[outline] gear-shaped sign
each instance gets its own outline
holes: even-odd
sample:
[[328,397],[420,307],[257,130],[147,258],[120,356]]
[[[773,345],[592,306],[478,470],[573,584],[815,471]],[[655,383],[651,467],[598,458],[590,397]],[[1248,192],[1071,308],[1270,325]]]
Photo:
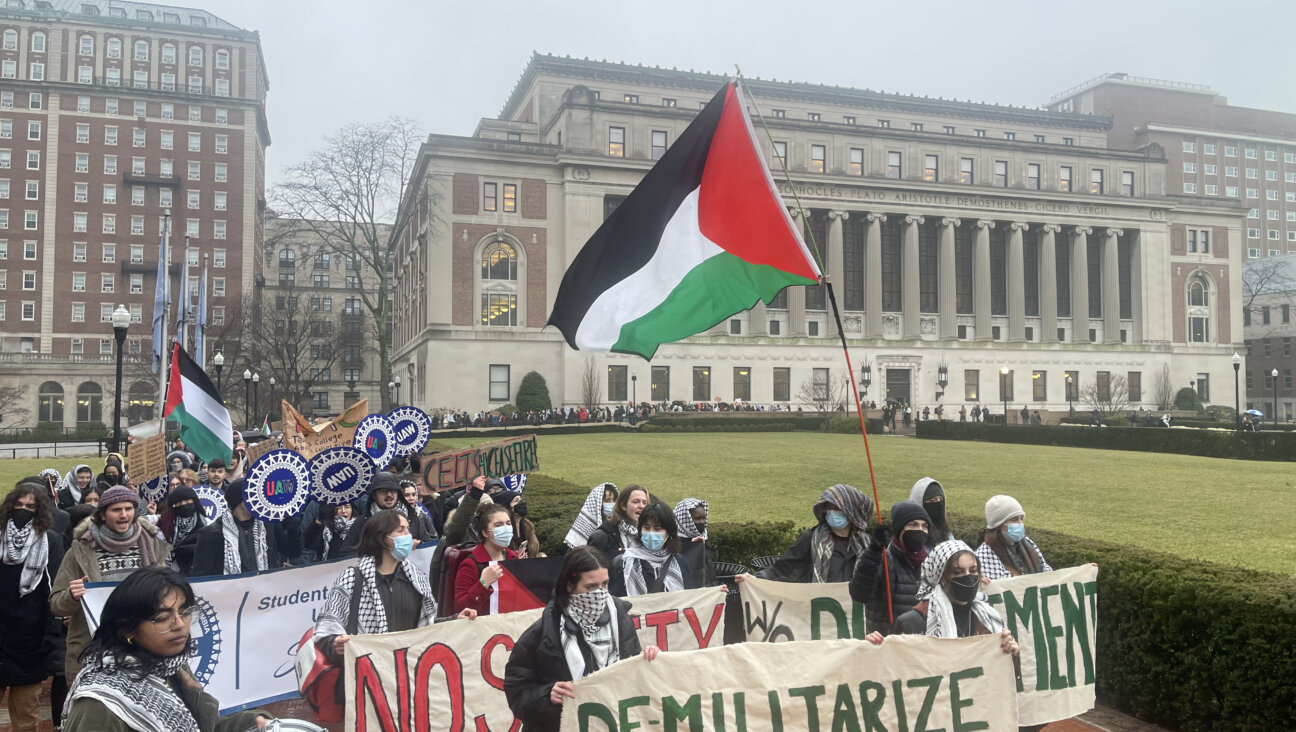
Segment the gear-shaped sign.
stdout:
[[250,468],[245,480],[244,491],[245,505],[250,513],[257,518],[273,523],[277,523],[302,511],[311,496],[311,478],[307,460],[297,452],[283,448],[273,450],[260,457]]
[[396,458],[406,458],[421,451],[427,443],[430,438],[431,427],[432,423],[430,418],[423,410],[410,406],[404,406],[393,409],[386,416],[391,423],[395,435],[396,449]]
[[168,480],[166,476],[160,476],[144,483],[139,486],[139,495],[147,502],[154,502],[160,507],[169,492]]
[[365,452],[378,470],[384,470],[392,463],[396,456],[396,442],[391,423],[384,414],[370,414],[363,419],[358,426],[353,441],[353,446]]
[[206,686],[214,674],[221,651],[221,635],[217,614],[211,603],[201,596],[195,596],[195,604],[199,609],[198,616],[191,625],[191,634],[196,649],[190,660],[191,668],[195,679],[201,684]]
[[340,446],[322,450],[309,461],[312,488],[316,499],[322,504],[339,505],[354,501],[365,494],[376,473],[374,463],[364,451],[354,447]]
[[219,489],[208,484],[194,486],[194,490],[198,496],[198,501],[202,508],[208,525],[215,521],[228,511],[228,506],[223,492]]

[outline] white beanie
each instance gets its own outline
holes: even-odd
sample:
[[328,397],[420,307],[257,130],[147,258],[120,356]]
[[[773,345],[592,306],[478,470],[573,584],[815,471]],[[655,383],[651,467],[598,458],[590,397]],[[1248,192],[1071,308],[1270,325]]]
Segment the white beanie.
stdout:
[[1020,503],[1009,495],[996,495],[988,500],[985,508],[986,528],[991,529],[997,528],[1013,517],[1024,516],[1024,511]]

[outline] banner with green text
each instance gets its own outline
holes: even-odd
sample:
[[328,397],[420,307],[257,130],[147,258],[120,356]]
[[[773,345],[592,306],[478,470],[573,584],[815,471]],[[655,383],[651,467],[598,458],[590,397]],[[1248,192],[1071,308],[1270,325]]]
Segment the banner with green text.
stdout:
[[863,605],[852,600],[846,583],[792,583],[753,578],[739,584],[742,604],[745,636],[748,642],[773,642],[849,638],[862,639],[867,635]]
[[574,683],[576,699],[563,704],[562,732],[618,732],[624,730],[827,730],[858,732],[882,730],[1015,730],[1018,725],[1014,697],[1014,668],[1011,657],[1001,651],[998,637],[986,636],[944,641],[920,636],[894,636],[880,646],[851,640],[745,643],[683,653],[664,653],[651,663],[641,657],[624,660]]

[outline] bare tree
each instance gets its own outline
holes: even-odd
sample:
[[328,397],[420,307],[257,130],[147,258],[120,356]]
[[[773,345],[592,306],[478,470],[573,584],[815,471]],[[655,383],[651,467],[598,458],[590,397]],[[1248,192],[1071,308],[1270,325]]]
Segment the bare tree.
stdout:
[[1296,289],[1296,281],[1290,276],[1285,262],[1281,259],[1265,258],[1247,261],[1243,269],[1242,281],[1243,311],[1250,311],[1258,298],[1281,293],[1293,293]]
[[[391,299],[394,289],[393,259],[396,248],[404,235],[416,206],[401,206],[423,137],[413,120],[395,117],[377,123],[349,124],[330,137],[303,162],[288,169],[286,182],[274,188],[270,198],[279,214],[299,220],[296,225],[309,232],[329,250],[344,257],[353,293],[359,297],[373,325],[374,344],[380,356],[380,383],[386,383],[392,378],[390,357],[392,352]],[[391,395],[382,391],[382,410],[389,410]]]
[[1174,402],[1175,392],[1171,380],[1171,373],[1168,364],[1163,364],[1159,372],[1157,373],[1154,393],[1157,405],[1157,409],[1162,411],[1172,409]]
[[[317,384],[324,384],[342,375],[333,373],[348,346],[362,347],[367,335],[360,318],[323,310],[321,296],[312,294],[311,289],[289,286],[261,299],[253,294],[243,304],[241,351],[261,377],[260,412],[273,411],[279,399],[286,399],[305,413],[311,413],[311,390]],[[276,381],[272,387],[269,383],[271,376]]]
[[1125,377],[1121,375],[1113,375],[1108,378],[1106,385],[1097,379],[1092,383],[1083,387],[1080,393],[1080,400],[1092,411],[1097,411],[1103,419],[1121,413],[1129,407],[1129,395],[1127,382]]
[[581,403],[587,410],[592,411],[600,405],[602,390],[602,381],[597,366],[593,357],[587,357],[584,371],[582,375],[581,394]]
[[808,379],[802,382],[798,390],[797,396],[800,401],[813,405],[816,411],[840,411],[844,410],[848,400],[849,386],[849,379],[843,375],[834,382],[823,383]]
[[20,406],[25,399],[29,389],[29,385],[17,385],[0,387],[0,419],[8,418],[10,427],[24,424],[27,417],[31,412],[28,408]]

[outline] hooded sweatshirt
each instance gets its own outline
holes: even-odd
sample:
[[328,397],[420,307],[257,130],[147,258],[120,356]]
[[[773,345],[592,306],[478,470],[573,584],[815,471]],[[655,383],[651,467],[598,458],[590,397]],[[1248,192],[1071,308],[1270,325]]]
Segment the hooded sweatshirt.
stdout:
[[[942,485],[937,481],[929,477],[924,477],[915,482],[911,490],[909,501],[917,503],[925,509],[931,519],[931,529],[926,547],[930,548],[954,538],[950,532],[947,514],[946,497]],[[936,504],[929,504],[925,502],[938,494],[943,500]]]

